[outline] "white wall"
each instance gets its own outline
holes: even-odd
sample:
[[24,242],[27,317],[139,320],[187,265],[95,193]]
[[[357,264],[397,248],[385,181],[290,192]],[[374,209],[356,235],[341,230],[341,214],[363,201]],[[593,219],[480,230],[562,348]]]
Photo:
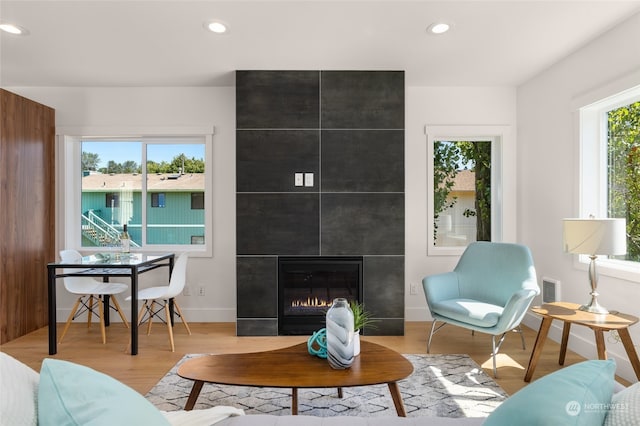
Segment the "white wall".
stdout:
[[[235,253],[235,88],[228,87],[218,88],[183,87],[179,88],[84,88],[68,87],[46,88],[6,88],[26,97],[52,107],[56,109],[56,127],[103,127],[105,132],[122,127],[164,127],[215,126],[216,133],[213,139],[213,258],[190,257],[187,284],[192,287],[192,295],[181,298],[181,305],[188,319],[193,322],[210,321],[235,321],[236,280]],[[166,285],[166,269],[162,269],[140,275],[140,286]],[[65,321],[73,302],[60,283],[58,294],[58,321]],[[64,226],[62,205],[57,205],[57,242],[61,244]],[[57,170],[57,191],[60,195],[64,190],[60,185],[62,171]],[[205,286],[205,296],[197,296],[195,289],[201,286]],[[59,169],[63,166],[59,155],[56,162]]]
[[[636,15],[521,86],[517,89],[519,212],[519,239],[531,247],[539,276],[546,276],[560,280],[562,284],[562,300],[585,304],[590,299],[586,268],[574,265],[573,257],[562,252],[562,218],[578,216],[578,144],[576,128],[575,102],[590,93],[604,93],[611,84],[622,79],[640,84],[640,44],[634,41],[640,40],[640,15]],[[640,316],[640,283],[615,278],[601,274],[599,283],[600,303],[612,310],[616,310]],[[596,355],[593,332],[586,327],[574,326],[568,347],[586,357],[594,359]],[[618,373],[629,380],[636,380],[622,345],[611,337],[606,337],[608,353],[618,361]],[[630,329],[634,342],[640,345],[640,325]],[[550,335],[557,341],[560,337],[560,324],[554,324]],[[540,320],[531,316],[524,322],[537,329]]]
[[[427,191],[427,140],[424,130],[425,125],[433,126],[462,125],[493,125],[516,126],[515,106],[516,100],[514,88],[489,87],[409,87],[406,94],[405,169],[406,222],[405,243],[406,250],[405,263],[406,298],[405,316],[408,321],[425,321],[430,319],[427,309],[421,282],[424,276],[451,270],[457,262],[458,256],[427,256],[427,194],[431,191]],[[417,295],[410,295],[410,284],[418,287]]]
[[[614,80],[640,71],[640,14],[624,23],[518,88],[464,87],[408,87],[406,97],[406,317],[410,321],[428,319],[420,282],[424,275],[450,270],[456,263],[456,257],[427,257],[426,238],[427,234],[426,139],[424,133],[424,125],[505,125],[518,126],[517,137],[518,241],[531,246],[539,275],[562,280],[562,299],[581,303],[587,300],[586,270],[575,267],[572,258],[561,251],[561,218],[577,215],[577,148],[571,107],[574,101],[585,93],[604,87]],[[191,259],[188,280],[193,286],[206,285],[206,296],[183,297],[182,305],[191,321],[234,321],[235,315],[235,88],[15,88],[9,90],[55,108],[57,126],[187,126],[216,125],[214,141],[214,257]],[[639,315],[640,283],[601,276],[601,302],[612,309]],[[585,328],[573,327],[570,348],[589,358],[595,358],[593,335]],[[635,378],[621,344],[607,339],[609,353],[618,360],[618,373],[629,379]],[[72,302],[60,292],[58,317],[64,319]],[[640,325],[631,329],[633,340],[640,344]],[[418,295],[409,295],[410,283],[418,284]],[[536,317],[527,317],[526,324],[538,328]],[[142,276],[141,285],[149,284],[153,276]],[[556,324],[550,335],[558,340],[559,330]]]
[[[7,88],[28,98],[56,108],[56,127],[100,127],[111,128],[137,126],[144,127],[161,127],[215,125],[213,170],[214,174],[214,258],[191,258],[188,281],[192,287],[206,286],[206,296],[181,297],[181,305],[191,321],[235,321],[235,315],[235,93],[234,88],[39,88]],[[515,127],[515,89],[488,87],[408,87],[406,96],[406,318],[413,321],[429,319],[420,280],[424,275],[451,270],[458,258],[451,256],[427,257],[427,186],[425,125],[507,125]],[[63,291],[59,291],[58,306],[58,320],[65,320],[73,300]],[[64,233],[63,210],[58,206],[58,235]],[[142,274],[140,286],[150,285],[157,275]],[[418,284],[418,295],[410,295],[409,283]]]

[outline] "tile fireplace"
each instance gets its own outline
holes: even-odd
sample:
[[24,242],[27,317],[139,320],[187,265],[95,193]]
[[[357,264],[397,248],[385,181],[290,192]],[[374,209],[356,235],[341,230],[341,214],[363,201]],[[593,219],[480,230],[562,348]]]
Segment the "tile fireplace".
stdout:
[[[237,335],[242,336],[269,336],[281,334],[307,334],[324,326],[324,305],[341,295],[356,297],[377,321],[375,330],[367,330],[365,334],[400,335],[404,333],[405,244],[404,115],[404,71],[249,71],[236,71],[236,197]],[[318,262],[338,260],[348,263],[352,259],[359,259],[358,274],[334,266],[335,271],[321,270]],[[355,283],[345,284],[346,278],[353,279]],[[339,271],[338,278],[330,275]]]
[[325,326],[325,318],[326,312],[335,298],[344,298],[350,301],[360,301],[360,295],[362,287],[362,271],[363,261],[362,257],[278,257],[278,335],[307,335]]

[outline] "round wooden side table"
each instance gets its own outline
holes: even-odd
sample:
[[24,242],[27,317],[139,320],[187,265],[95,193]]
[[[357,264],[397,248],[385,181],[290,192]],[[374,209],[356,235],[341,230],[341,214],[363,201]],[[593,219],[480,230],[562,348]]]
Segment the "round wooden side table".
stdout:
[[559,365],[564,365],[570,329],[572,324],[582,325],[590,328],[594,331],[598,357],[602,360],[606,359],[604,332],[616,330],[625,349],[637,377],[640,381],[640,362],[629,332],[628,328],[639,321],[638,317],[613,311],[608,314],[596,314],[579,310],[580,304],[562,302],[555,302],[531,308],[531,311],[541,316],[542,320],[528,366],[523,380],[528,383],[531,379],[541,353],[553,320],[559,320],[564,322],[559,360]]

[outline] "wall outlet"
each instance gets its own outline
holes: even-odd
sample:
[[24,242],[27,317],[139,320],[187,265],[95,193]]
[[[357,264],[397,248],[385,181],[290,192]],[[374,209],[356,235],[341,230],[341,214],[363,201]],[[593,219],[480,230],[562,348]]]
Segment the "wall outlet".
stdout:
[[182,293],[185,296],[191,296],[191,291],[190,287],[186,286],[185,286]]
[[294,185],[297,187],[299,187],[303,186],[303,178],[304,174],[302,173],[294,173]]
[[415,283],[411,283],[410,286],[410,294],[413,295],[417,295],[418,293],[418,285]]
[[198,295],[201,296],[205,296],[205,288],[204,286],[200,286],[198,290]]

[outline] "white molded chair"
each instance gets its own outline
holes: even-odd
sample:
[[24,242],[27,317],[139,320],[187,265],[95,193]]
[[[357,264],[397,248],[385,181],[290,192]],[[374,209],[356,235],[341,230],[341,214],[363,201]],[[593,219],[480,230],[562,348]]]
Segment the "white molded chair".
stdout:
[[[61,343],[72,321],[87,311],[87,326],[91,327],[92,314],[97,313],[100,320],[102,343],[106,344],[106,332],[104,318],[104,297],[109,295],[110,301],[109,307],[115,309],[120,316],[125,326],[129,328],[128,322],[115,296],[127,290],[129,286],[128,284],[116,282],[103,282],[91,277],[64,277],[63,282],[66,290],[71,293],[79,296],[73,307],[62,332],[59,341]],[[80,260],[82,256],[77,250],[63,250],[59,252],[63,263],[74,263]],[[79,272],[77,269],[65,269],[65,273]]]
[[[189,335],[191,335],[190,329],[183,315],[175,297],[182,292],[186,283],[186,273],[187,269],[188,253],[182,253],[175,262],[171,275],[169,285],[165,286],[152,287],[143,289],[138,292],[138,301],[145,301],[140,310],[138,317],[138,326],[148,320],[147,329],[147,334],[150,334],[151,330],[152,321],[155,316],[167,325],[171,349],[173,353],[175,349],[170,311],[170,303],[172,303],[175,309],[175,314],[179,316]],[[160,315],[164,311],[164,318]],[[132,300],[130,297],[125,300]]]
[[[519,244],[484,242],[475,242],[468,245],[453,271],[425,277],[423,283],[427,304],[433,320],[427,346],[427,353],[429,353],[433,336],[444,324],[450,324],[492,335],[493,374],[497,378],[496,355],[508,331],[514,330],[520,332],[523,349],[525,349],[525,343],[520,324],[534,297],[540,293],[534,265],[530,251],[527,247]],[[436,328],[436,321],[444,323]],[[495,341],[500,334],[500,340]]]

